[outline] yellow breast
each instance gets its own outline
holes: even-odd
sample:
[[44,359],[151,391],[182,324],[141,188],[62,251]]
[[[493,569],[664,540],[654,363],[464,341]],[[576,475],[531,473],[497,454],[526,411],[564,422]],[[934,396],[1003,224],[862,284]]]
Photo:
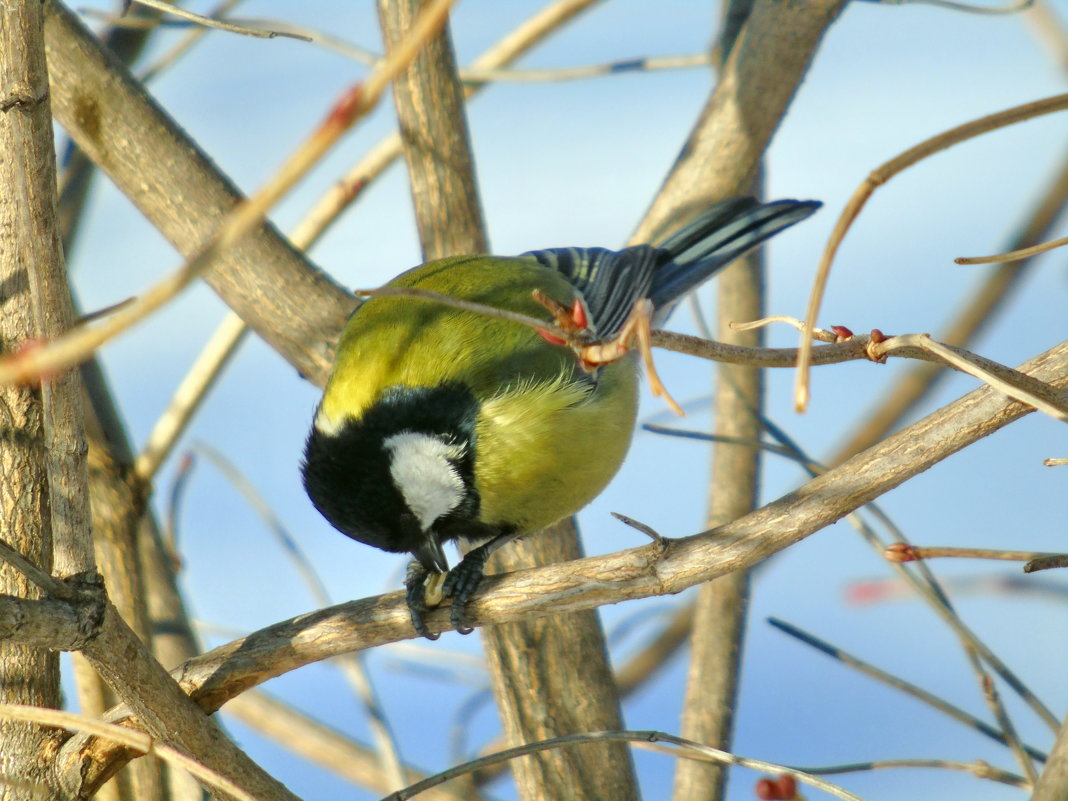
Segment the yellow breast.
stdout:
[[489,524],[510,523],[523,533],[539,530],[581,509],[602,491],[621,465],[629,447],[637,410],[637,369],[630,358],[602,367],[596,385],[578,384],[563,376],[552,381],[512,386],[483,405],[476,429],[476,486],[482,498],[481,519]]

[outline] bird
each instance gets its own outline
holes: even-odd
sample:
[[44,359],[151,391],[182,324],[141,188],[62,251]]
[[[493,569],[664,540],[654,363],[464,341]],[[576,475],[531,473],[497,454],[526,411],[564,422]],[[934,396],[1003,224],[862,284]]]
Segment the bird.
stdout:
[[[578,512],[602,491],[624,462],[637,417],[640,367],[634,346],[636,334],[662,324],[680,299],[744,253],[815,212],[820,202],[788,200],[765,203],[743,196],[714,204],[657,245],[642,244],[615,251],[599,247],[538,249],[512,257],[461,255],[431,261],[400,274],[386,285],[394,294],[417,289],[546,321],[541,329],[428,299],[387,294],[370,297],[354,310],[340,337],[334,361],[306,441],[301,468],[303,485],[314,507],[340,532],[371,547],[412,556],[405,579],[406,599],[415,633],[433,640],[424,618],[431,608],[451,596],[451,625],[463,634],[471,631],[464,608],[480,582],[486,561],[496,549]],[[443,545],[458,540],[477,544],[451,570]]]

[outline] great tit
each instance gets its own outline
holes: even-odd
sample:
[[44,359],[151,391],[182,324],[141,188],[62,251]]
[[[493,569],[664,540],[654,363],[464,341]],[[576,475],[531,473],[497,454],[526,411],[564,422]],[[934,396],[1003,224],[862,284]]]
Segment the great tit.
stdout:
[[[583,359],[553,337],[509,321],[423,299],[380,295],[367,300],[354,312],[340,338],[336,358],[305,447],[302,469],[304,487],[317,510],[344,535],[386,551],[413,555],[405,582],[413,625],[419,634],[430,637],[422,617],[428,608],[425,585],[428,574],[445,574],[440,595],[451,598],[453,627],[467,633],[464,606],[480,581],[487,558],[501,545],[572,515],[596,497],[618,470],[628,449],[637,414],[639,366],[633,352],[602,365]],[[590,341],[610,341],[624,331],[638,302],[651,303],[653,325],[662,323],[678,300],[749,249],[815,212],[820,202],[785,200],[764,204],[750,198],[737,198],[716,204],[657,246],[641,245],[615,251],[599,248],[566,248],[531,251],[515,257],[455,256],[426,263],[397,276],[387,286],[423,289],[546,320],[546,304],[574,310],[571,319]],[[460,538],[481,543],[450,570],[442,544]]]

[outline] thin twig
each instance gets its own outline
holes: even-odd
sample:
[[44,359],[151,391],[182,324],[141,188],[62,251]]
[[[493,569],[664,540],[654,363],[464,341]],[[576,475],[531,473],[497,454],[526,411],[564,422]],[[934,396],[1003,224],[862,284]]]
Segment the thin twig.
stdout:
[[123,726],[107,723],[70,712],[25,705],[0,704],[0,718],[26,721],[76,732],[84,732],[113,741],[142,754],[153,754],[172,765],[188,771],[205,784],[220,790],[240,801],[258,801],[258,799],[224,775],[213,770],[180,751],[157,741],[147,733]]
[[257,38],[267,38],[286,37],[306,41],[310,41],[307,37],[299,33],[252,28],[225,22],[213,17],[200,15],[163,0],[132,0],[138,4],[173,15],[207,28],[212,28]]
[[1063,246],[1068,244],[1068,236],[1028,247],[1015,250],[1000,254],[981,257],[959,257],[954,259],[955,263],[963,265],[1019,261]]
[[[821,257],[805,314],[806,328],[812,331],[824,295],[833,259],[845,235],[875,189],[909,167],[945,149],[984,133],[1068,108],[1068,94],[1063,94],[1021,105],[971,121],[925,140],[874,170],[855,191],[838,220]],[[795,383],[795,407],[800,413],[806,409],[809,397],[809,372],[812,361],[812,341],[804,335],[801,340],[797,377]]]
[[610,741],[627,742],[639,748],[647,744],[667,743],[678,748],[673,755],[679,758],[709,760],[728,765],[734,765],[764,772],[792,775],[800,781],[842,799],[850,801],[864,801],[859,797],[816,776],[784,766],[739,756],[659,731],[602,731],[558,737],[522,745],[479,758],[441,772],[386,797],[381,801],[404,801],[427,789],[460,776],[506,761],[531,754],[583,743]]
[[[190,26],[189,31],[148,65],[139,71],[138,76],[141,82],[147,85],[165,70],[172,66],[196,44],[211,29],[201,26]],[[220,19],[230,10],[239,4],[242,0],[222,0],[204,16],[214,19]]]
[[982,15],[1000,15],[1020,13],[1031,8],[1035,5],[1034,0],[1016,0],[1004,6],[984,6],[975,4],[959,2],[955,0],[871,0],[877,2],[885,4],[923,4],[946,8],[951,10]]
[[[917,347],[931,352],[950,366],[976,377],[1008,396],[1028,404],[1062,422],[1068,422],[1068,397],[1051,399],[1034,394],[1025,386],[1031,383],[1026,377],[1018,377],[1009,369],[971,353],[938,342],[925,334],[913,334],[894,338],[896,347]],[[874,343],[872,349],[876,355],[881,351],[880,343]]]
[[899,562],[907,562],[942,557],[954,557],[1014,561],[1025,561],[1046,558],[1068,559],[1068,555],[1061,554],[962,547],[934,546],[919,546],[903,543],[894,543],[885,549],[884,554],[888,560]]
[[460,69],[460,80],[469,85],[479,85],[491,82],[499,83],[504,82],[526,83],[541,82],[559,82],[611,76],[632,72],[642,72],[679,69],[710,66],[712,58],[706,52],[696,54],[626,59],[600,64],[549,69],[472,68]]
[[999,726],[1006,736],[1008,745],[1032,787],[1037,782],[1038,774],[1031,757],[1028,753],[1010,716],[1002,700],[992,677],[984,672],[982,676],[982,688],[985,700],[992,711]]
[[1033,559],[1023,566],[1024,573],[1029,573],[1049,569],[1068,567],[1068,555],[1062,554],[1053,554]]
[[[894,675],[788,622],[773,617],[766,620],[770,625],[790,636],[876,680],[903,692],[936,709],[963,724],[1004,745],[1008,745],[1008,740],[1004,732],[999,730],[957,706],[918,686]],[[1027,753],[1037,760],[1044,761],[1047,755],[1033,746],[1025,746]]]
[[831,766],[799,767],[803,771],[817,775],[834,775],[853,772],[901,768],[929,768],[944,769],[968,772],[979,778],[987,779],[1001,783],[1030,790],[1031,785],[1021,776],[994,767],[980,760],[972,762],[932,759],[898,759],[851,763]]
[[[874,408],[864,415],[863,422],[829,460],[829,464],[836,464],[880,440],[900,421],[906,418],[933,390],[946,374],[931,364],[917,364],[908,369],[889,391],[882,393]],[[1031,268],[1030,260],[993,267],[979,286],[961,301],[952,319],[943,327],[937,339],[950,345],[967,347],[991,321],[998,310],[1003,307]],[[1007,242],[1007,250],[1024,247],[1048,237],[1068,202],[1068,158],[1062,158],[1059,168],[1052,174],[1050,182],[1033,207],[1025,214],[1024,221]]]

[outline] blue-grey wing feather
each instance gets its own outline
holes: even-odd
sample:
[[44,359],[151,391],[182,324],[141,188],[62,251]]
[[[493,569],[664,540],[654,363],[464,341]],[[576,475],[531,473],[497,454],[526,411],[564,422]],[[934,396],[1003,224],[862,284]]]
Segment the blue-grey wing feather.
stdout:
[[571,284],[577,288],[585,300],[593,333],[607,341],[622,329],[636,301],[649,295],[662,255],[655,247],[644,245],[617,251],[600,248],[561,248],[532,251],[520,255],[534,258],[540,263],[563,274]]
[[620,332],[638,300],[648,297],[654,305],[654,325],[662,324],[680,299],[744,253],[793,224],[811,215],[821,204],[816,201],[784,200],[765,204],[745,196],[717,203],[658,245],[641,245],[614,251],[601,248],[560,248],[531,251],[521,254],[563,274],[582,294],[588,308],[593,332],[604,341]]

